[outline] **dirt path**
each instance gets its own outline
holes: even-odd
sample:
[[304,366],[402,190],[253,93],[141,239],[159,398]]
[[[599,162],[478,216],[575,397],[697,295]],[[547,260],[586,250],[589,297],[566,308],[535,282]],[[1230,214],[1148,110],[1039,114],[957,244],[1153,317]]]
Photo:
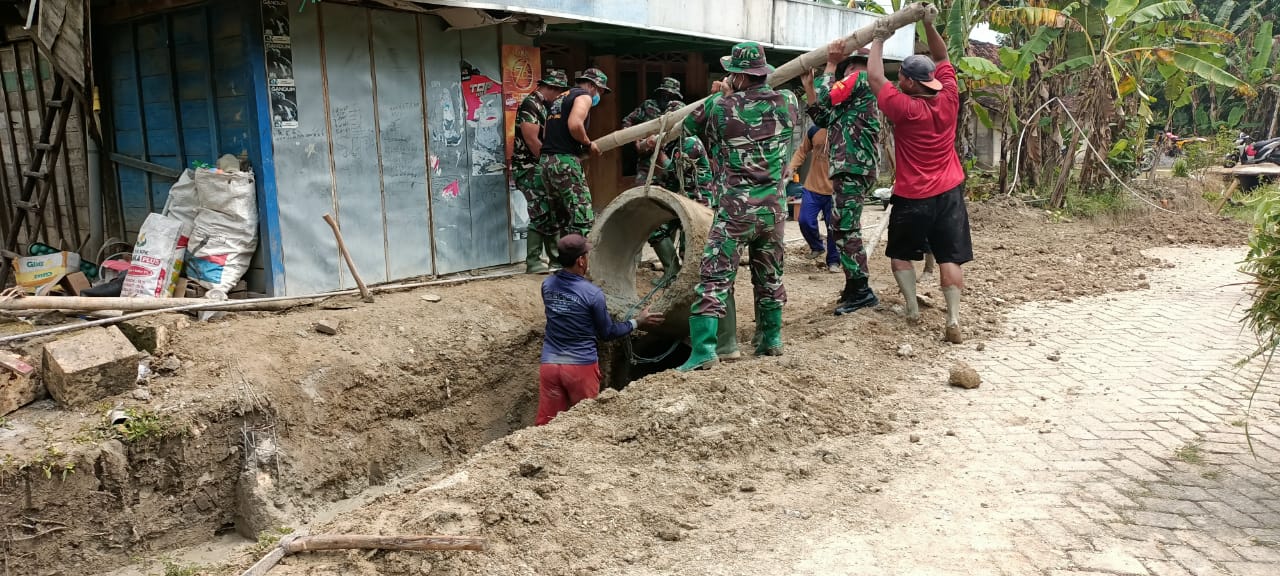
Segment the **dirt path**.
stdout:
[[[536,278],[518,278],[436,290],[448,305],[423,305],[418,293],[399,294],[353,310],[309,310],[200,328],[184,336],[182,355],[195,365],[158,387],[163,404],[232,399],[243,382],[237,366],[268,396],[282,421],[284,458],[277,492],[310,532],[485,534],[492,543],[486,554],[322,554],[290,559],[271,574],[745,574],[912,573],[906,558],[967,574],[960,557],[988,567],[984,535],[1006,529],[989,511],[1003,502],[974,498],[983,492],[958,482],[956,473],[978,459],[952,447],[999,443],[999,426],[1032,426],[1032,421],[980,423],[990,438],[946,419],[980,409],[981,399],[1006,387],[987,366],[988,386],[963,396],[944,387],[938,370],[982,343],[990,356],[1028,301],[1091,307],[1097,295],[1148,294],[1157,281],[1154,271],[1179,272],[1140,251],[1186,238],[1213,245],[1238,245],[1244,238],[1242,225],[1200,214],[1138,218],[1113,227],[1051,221],[1043,212],[976,204],[972,208],[977,260],[969,266],[964,318],[967,343],[959,348],[941,342],[942,311],[927,307],[920,325],[908,325],[897,312],[901,304],[884,258],[873,257],[872,278],[884,306],[840,319],[829,313],[843,280],[801,258],[808,249],[794,244],[787,263],[786,356],[745,360],[688,376],[669,372],[649,376],[562,415],[551,426],[506,433],[529,423],[539,329]],[[258,553],[225,537],[185,552],[150,549],[154,559],[119,574],[163,572],[160,557],[205,565],[205,574],[238,574]],[[308,323],[325,316],[343,321],[337,338],[318,337]],[[744,274],[738,281],[739,310],[750,311],[750,282]],[[738,323],[744,342],[754,329],[747,312]],[[240,350],[243,356],[228,364],[225,348]],[[939,301],[936,286],[922,291]]]

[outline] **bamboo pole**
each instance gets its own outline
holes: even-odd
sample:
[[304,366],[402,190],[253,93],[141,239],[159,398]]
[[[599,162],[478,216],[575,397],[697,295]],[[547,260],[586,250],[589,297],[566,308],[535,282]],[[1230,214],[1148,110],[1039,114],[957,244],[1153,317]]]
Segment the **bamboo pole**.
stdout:
[[[656,119],[611,133],[595,140],[596,145],[602,153],[658,133],[663,126],[669,127],[677,125],[701,105],[706,97]],[[925,2],[918,2],[906,6],[897,12],[878,19],[876,23],[860,28],[845,38],[846,53],[851,53],[857,49],[867,45],[872,41],[877,26],[888,26],[895,29],[912,24],[922,19],[928,12],[937,10],[933,5]],[[769,85],[778,86],[798,77],[806,70],[814,68],[826,62],[827,50],[825,45],[800,56],[778,67],[767,79]]]
[[27,296],[22,298],[0,301],[0,311],[55,310],[96,311],[112,310],[125,311],[159,310],[197,304],[205,304],[201,310],[230,311],[278,311],[297,305],[288,300],[265,302],[260,299],[230,300],[216,301],[200,298],[157,298],[111,297],[43,296]]
[[[224,301],[208,301],[200,303],[157,310],[143,311],[111,318],[105,318],[84,323],[64,325],[0,338],[0,344],[77,330],[90,327],[114,324],[120,322],[157,314],[205,309],[211,306],[223,305]],[[476,277],[469,277],[382,286],[370,289],[377,292],[387,292],[412,289],[422,287],[463,283],[472,281],[501,278],[511,276],[524,275],[520,272],[506,272]],[[254,299],[241,301],[243,303],[258,303],[323,299],[332,297],[359,294],[357,289],[298,296],[286,296]]]
[[323,217],[324,221],[330,226],[334,235],[340,254],[344,259],[350,272],[355,280],[363,302],[370,303],[374,301],[372,295],[359,274],[353,259],[346,247],[338,225],[331,215],[326,213]]
[[360,549],[365,550],[423,551],[441,550],[480,551],[485,550],[487,541],[484,537],[472,536],[451,536],[439,535],[417,536],[344,535],[334,534],[295,537],[287,536],[280,541],[278,546],[248,569],[240,576],[264,576],[282,559],[286,556],[305,551]]

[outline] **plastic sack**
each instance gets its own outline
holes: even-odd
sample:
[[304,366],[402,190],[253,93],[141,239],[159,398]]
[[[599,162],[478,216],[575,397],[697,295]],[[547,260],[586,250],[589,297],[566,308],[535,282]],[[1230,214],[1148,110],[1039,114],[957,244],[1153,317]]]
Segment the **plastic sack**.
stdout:
[[201,169],[194,172],[195,189],[199,204],[195,214],[189,247],[190,256],[187,265],[187,276],[209,290],[229,293],[248,270],[257,244],[258,217],[253,173],[236,171],[224,172]]
[[189,169],[183,171],[176,183],[170,188],[168,198],[162,213],[166,215],[177,219],[186,225],[193,226],[200,206],[194,179],[194,172]]
[[132,260],[121,289],[121,297],[168,297],[172,295],[178,278],[181,273],[188,244],[188,236],[192,227],[172,217],[154,213],[148,216],[141,227],[133,251]]

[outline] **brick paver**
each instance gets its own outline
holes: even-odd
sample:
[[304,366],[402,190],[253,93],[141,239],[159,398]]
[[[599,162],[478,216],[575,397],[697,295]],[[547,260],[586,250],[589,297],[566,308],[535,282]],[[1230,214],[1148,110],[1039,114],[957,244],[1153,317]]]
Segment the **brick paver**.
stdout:
[[[939,465],[923,467],[938,488],[917,490],[918,498],[886,489],[902,512],[888,535],[866,551],[883,574],[933,574],[935,567],[978,573],[1078,576],[1089,574],[1175,576],[1280,574],[1280,412],[1276,394],[1280,376],[1268,375],[1256,396],[1253,392],[1263,362],[1235,366],[1256,343],[1238,322],[1246,297],[1237,268],[1243,250],[1169,247],[1151,254],[1176,263],[1176,267],[1148,272],[1152,289],[1079,299],[1070,303],[1029,303],[1009,313],[1007,337],[987,342],[981,353],[969,345],[953,348],[948,360],[965,360],[984,376],[979,390],[950,390],[937,400],[937,409],[947,415],[941,425],[954,432],[936,441]],[[980,526],[982,545],[954,545]],[[919,479],[903,479],[901,493],[920,487]],[[938,539],[918,538],[930,532]]]

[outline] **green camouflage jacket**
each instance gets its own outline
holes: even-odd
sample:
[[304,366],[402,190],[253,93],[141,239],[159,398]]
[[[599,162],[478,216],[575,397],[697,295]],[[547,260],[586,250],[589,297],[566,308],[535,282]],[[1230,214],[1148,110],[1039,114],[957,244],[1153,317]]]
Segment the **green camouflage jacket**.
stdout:
[[539,94],[535,91],[524,98],[518,109],[515,123],[516,124],[512,160],[512,168],[517,170],[530,168],[538,164],[538,157],[532,154],[521,133],[520,126],[525,123],[533,123],[540,127],[545,126],[548,112],[546,107]]
[[831,175],[843,174],[866,175],[877,175],[878,137],[881,128],[875,97],[871,90],[866,72],[859,72],[840,80],[835,80],[833,74],[822,74],[815,79],[816,101],[806,111],[816,124],[828,130]]
[[731,217],[771,214],[780,219],[782,215],[780,181],[790,158],[793,132],[798,124],[800,111],[798,100],[790,91],[778,91],[763,85],[726,95],[715,93],[684,120],[686,134],[699,134],[710,150],[719,170],[717,175],[718,205]]
[[687,197],[713,209],[716,207],[714,188],[714,176],[708,154],[700,139],[694,136],[687,136],[680,140],[667,143],[663,148],[667,156],[667,163],[658,165],[662,173],[661,185],[669,190],[683,194]]

